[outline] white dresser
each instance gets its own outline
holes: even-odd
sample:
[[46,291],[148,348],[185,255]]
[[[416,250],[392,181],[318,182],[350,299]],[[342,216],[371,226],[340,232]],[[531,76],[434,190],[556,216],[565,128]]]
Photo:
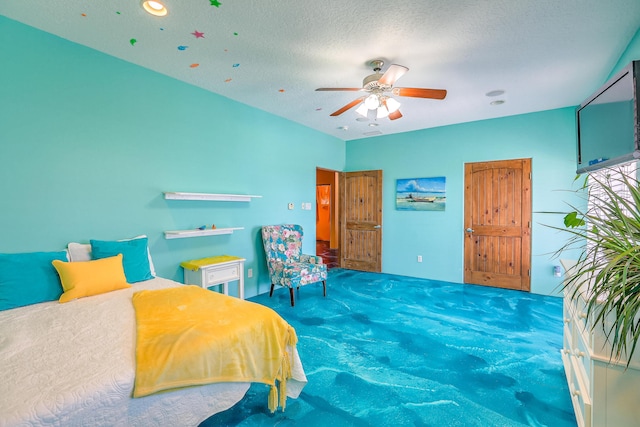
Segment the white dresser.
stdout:
[[[629,367],[625,370],[626,360],[610,361],[610,347],[601,325],[592,328],[593,320],[586,315],[587,307],[583,293],[578,293],[576,298],[572,299],[572,290],[566,289],[564,296],[563,312],[564,320],[564,340],[562,352],[562,358],[578,426],[595,427],[640,427],[640,348],[637,349]],[[561,260],[565,270],[570,271],[576,262]]]

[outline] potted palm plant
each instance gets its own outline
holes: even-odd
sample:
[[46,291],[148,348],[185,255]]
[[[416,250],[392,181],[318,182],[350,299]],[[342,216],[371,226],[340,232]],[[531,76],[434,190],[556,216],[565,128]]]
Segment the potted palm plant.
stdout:
[[564,230],[570,234],[568,241],[557,251],[558,255],[568,250],[580,249],[577,265],[569,272],[563,286],[569,290],[568,296],[575,298],[580,291],[586,296],[587,315],[594,319],[593,327],[602,327],[611,347],[611,360],[620,360],[623,356],[627,361],[627,367],[636,349],[640,335],[640,181],[609,169],[601,178],[590,176],[588,184],[586,178],[581,188],[591,202],[584,208],[571,207],[573,211],[564,217]]

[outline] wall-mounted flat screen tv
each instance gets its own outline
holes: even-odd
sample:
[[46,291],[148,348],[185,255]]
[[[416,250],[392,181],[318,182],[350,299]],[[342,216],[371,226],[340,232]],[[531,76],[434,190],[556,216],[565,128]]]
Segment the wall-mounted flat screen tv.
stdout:
[[602,168],[609,167],[635,160],[640,158],[639,138],[640,124],[638,113],[639,109],[638,77],[640,76],[640,61],[633,61],[578,107],[577,112],[577,173],[583,173]]

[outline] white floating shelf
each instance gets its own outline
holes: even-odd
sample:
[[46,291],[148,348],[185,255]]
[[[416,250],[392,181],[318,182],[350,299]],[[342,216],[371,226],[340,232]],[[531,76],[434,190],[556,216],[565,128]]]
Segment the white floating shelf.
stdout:
[[217,235],[232,234],[236,230],[243,230],[245,227],[234,227],[232,228],[226,228],[206,229],[202,230],[198,229],[192,230],[187,230],[165,231],[165,239],[170,239],[187,238],[204,236]]
[[263,196],[255,195],[248,195],[226,194],[202,193],[176,192],[164,192],[165,199],[170,200],[193,200],[216,201],[227,201],[250,202],[252,198],[259,198]]

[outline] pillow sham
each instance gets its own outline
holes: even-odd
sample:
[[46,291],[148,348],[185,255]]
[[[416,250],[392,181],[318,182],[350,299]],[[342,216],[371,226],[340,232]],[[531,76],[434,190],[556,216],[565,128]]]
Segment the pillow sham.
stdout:
[[[69,254],[69,260],[73,262],[88,261],[92,259],[92,255],[91,244],[83,244],[74,242],[70,242],[67,247]],[[117,241],[121,242],[124,241],[128,241],[138,239],[147,239],[147,253],[149,264],[149,268],[152,276],[155,278],[156,274],[153,262],[148,245],[148,239],[146,235],[141,235],[128,239],[121,239]]]
[[128,282],[134,283],[154,278],[151,274],[147,251],[148,243],[148,238],[143,238],[120,241],[112,241],[90,240],[92,257],[94,259],[101,259],[114,256],[118,254],[123,254],[123,262],[124,272]]
[[59,299],[59,303],[65,303],[80,298],[105,293],[116,290],[131,287],[127,282],[123,267],[123,257],[121,253],[116,256],[102,259],[83,262],[66,262],[55,260],[52,262],[53,266],[57,271],[64,291]]
[[58,300],[63,291],[58,275],[51,263],[55,260],[66,261],[68,256],[65,250],[56,252],[42,252],[7,254],[0,254],[0,311],[38,303]]

